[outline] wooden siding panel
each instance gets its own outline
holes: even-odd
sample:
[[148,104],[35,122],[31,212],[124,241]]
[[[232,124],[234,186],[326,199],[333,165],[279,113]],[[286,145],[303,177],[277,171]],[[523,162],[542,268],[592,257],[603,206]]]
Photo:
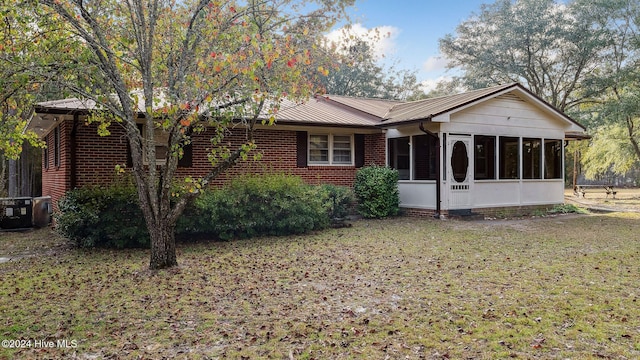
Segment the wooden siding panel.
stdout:
[[562,138],[564,137],[565,124],[551,117],[547,114],[531,104],[525,102],[506,99],[494,99],[474,106],[452,115],[451,120],[450,127],[454,129],[459,128],[466,128],[471,133],[480,133],[504,135],[510,135],[521,134],[524,136],[541,136],[534,133],[547,134],[553,134],[557,137]]

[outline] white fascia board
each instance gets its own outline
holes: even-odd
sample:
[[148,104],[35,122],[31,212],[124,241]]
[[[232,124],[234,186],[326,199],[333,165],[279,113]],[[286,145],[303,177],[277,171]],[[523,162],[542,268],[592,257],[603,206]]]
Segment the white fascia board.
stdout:
[[449,123],[450,121],[450,116],[451,112],[446,112],[448,113],[441,114],[432,118],[431,120],[432,122]]

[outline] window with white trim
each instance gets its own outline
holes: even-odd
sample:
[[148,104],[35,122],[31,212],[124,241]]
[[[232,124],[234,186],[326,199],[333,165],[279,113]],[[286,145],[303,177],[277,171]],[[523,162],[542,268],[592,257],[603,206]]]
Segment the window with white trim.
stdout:
[[496,173],[495,169],[496,165],[496,136],[480,135],[474,135],[474,180],[491,180],[496,179]]
[[511,137],[499,136],[499,179],[520,179],[520,173],[519,168],[520,164],[520,153],[519,155],[520,138],[516,137]]
[[309,164],[322,165],[353,165],[353,135],[327,134],[309,134],[308,161]]
[[[169,133],[158,128],[154,129],[154,135],[155,147],[156,165],[162,165],[166,164],[167,159],[168,155],[168,149]],[[146,152],[143,152],[143,164],[148,165],[149,163]],[[147,129],[145,125],[142,132],[143,139],[146,139],[146,133]]]
[[54,129],[54,166],[56,167],[60,167],[60,161],[61,157],[60,152],[61,154],[60,145],[60,128],[59,126]]
[[48,169],[49,167],[49,143],[48,136],[45,136],[44,141],[45,143],[43,149],[43,167],[44,169]]
[[410,137],[402,137],[400,138],[392,138],[388,139],[389,157],[388,162],[390,167],[398,170],[399,176],[399,180],[410,180]]
[[530,138],[522,138],[522,156],[523,170],[522,179],[542,179],[542,139]]
[[563,141],[554,139],[544,139],[544,179],[562,179],[563,175]]

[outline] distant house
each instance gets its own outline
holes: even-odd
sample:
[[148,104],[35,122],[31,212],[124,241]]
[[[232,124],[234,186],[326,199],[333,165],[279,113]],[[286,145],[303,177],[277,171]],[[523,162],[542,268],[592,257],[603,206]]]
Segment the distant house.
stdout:
[[[263,156],[260,162],[250,161],[240,164],[222,178],[221,183],[241,173],[254,172],[283,172],[298,175],[310,183],[327,183],[352,186],[357,169],[369,164],[386,165],[398,169],[401,206],[410,214],[421,215],[462,211],[493,211],[497,209],[559,204],[564,202],[564,141],[585,137],[585,128],[517,83],[513,83],[450,96],[408,102],[326,95],[315,97],[302,104],[284,104],[278,114],[277,126],[259,128],[256,134],[256,143]],[[36,104],[36,115],[28,126],[38,132],[49,146],[43,151],[43,196],[51,195],[54,202],[69,189],[90,184],[109,183],[115,176],[115,165],[128,163],[128,147],[123,131],[117,126],[111,126],[111,136],[98,137],[95,125],[84,124],[91,107],[75,98]],[[209,133],[197,134],[179,165],[179,175],[203,175],[210,166],[206,156]],[[239,139],[244,129],[234,130],[225,141]]]

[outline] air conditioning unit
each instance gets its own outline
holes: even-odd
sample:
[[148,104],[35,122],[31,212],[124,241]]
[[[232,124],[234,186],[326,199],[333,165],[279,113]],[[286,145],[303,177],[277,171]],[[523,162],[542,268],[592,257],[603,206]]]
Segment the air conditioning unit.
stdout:
[[33,198],[33,226],[41,228],[49,226],[51,220],[51,216],[53,212],[51,196],[45,196],[43,197],[39,197]]
[[14,198],[0,198],[0,229],[15,229],[28,228],[32,227],[32,198],[28,197],[18,197]]

